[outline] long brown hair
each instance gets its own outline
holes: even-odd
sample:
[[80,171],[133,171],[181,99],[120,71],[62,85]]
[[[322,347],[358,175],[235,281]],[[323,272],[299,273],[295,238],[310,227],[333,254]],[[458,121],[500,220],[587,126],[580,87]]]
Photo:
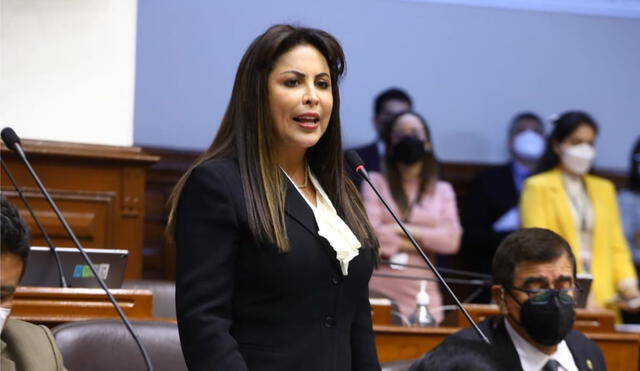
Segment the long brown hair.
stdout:
[[419,203],[423,196],[432,190],[439,177],[439,164],[435,155],[433,143],[431,136],[430,130],[426,121],[421,115],[413,111],[407,111],[395,115],[384,124],[382,129],[381,136],[385,144],[386,148],[384,159],[384,171],[393,198],[401,214],[406,214],[409,210],[409,201],[404,189],[402,177],[399,170],[397,161],[394,160],[392,151],[391,134],[395,125],[401,117],[408,114],[416,117],[422,123],[427,139],[431,144],[431,151],[427,151],[421,160],[422,165],[420,175],[420,180],[416,202]]
[[257,241],[275,243],[281,252],[290,249],[286,231],[284,205],[287,184],[279,167],[274,153],[275,135],[268,100],[268,77],[279,57],[294,47],[300,45],[311,45],[325,57],[330,70],[333,101],[333,107],[326,132],[315,145],[307,150],[306,156],[309,166],[338,211],[363,245],[378,248],[377,240],[367,218],[356,188],[345,172],[343,158],[339,111],[340,107],[338,83],[345,70],[345,59],[341,46],[333,36],[321,30],[287,25],[274,25],[252,42],[239,64],[230,100],[219,129],[211,145],[194,163],[178,182],[170,198],[170,210],[167,234],[170,239],[174,238],[177,208],[184,185],[194,168],[211,158],[235,158],[239,165],[247,211],[249,226]]

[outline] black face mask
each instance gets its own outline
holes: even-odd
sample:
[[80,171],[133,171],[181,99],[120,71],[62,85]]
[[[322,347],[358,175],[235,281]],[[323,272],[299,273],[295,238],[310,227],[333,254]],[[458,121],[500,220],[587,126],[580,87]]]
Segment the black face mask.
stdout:
[[547,346],[552,346],[557,344],[563,340],[572,328],[575,317],[575,311],[572,303],[566,303],[559,299],[557,290],[552,291],[552,297],[545,303],[536,303],[532,298],[521,304],[508,289],[507,291],[520,306],[520,323],[530,337],[539,344]]
[[401,162],[408,165],[413,164],[423,158],[426,152],[424,146],[424,142],[415,136],[410,135],[404,137],[391,148],[392,154],[392,160],[396,162]]

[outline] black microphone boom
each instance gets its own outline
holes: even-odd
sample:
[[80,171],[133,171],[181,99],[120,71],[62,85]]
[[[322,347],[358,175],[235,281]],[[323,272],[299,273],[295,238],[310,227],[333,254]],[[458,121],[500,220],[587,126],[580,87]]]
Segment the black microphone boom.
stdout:
[[92,262],[55,203],[44,186],[29,162],[20,144],[20,139],[12,128],[6,127],[1,131],[0,135],[6,146],[17,154],[25,165],[30,174],[40,189],[42,193],[66,231],[81,254],[98,283],[105,292],[120,317],[142,353],[146,366],[149,371],[153,371],[153,367],[147,352],[138,335],[137,335],[128,319],[102,279],[98,274]]
[[373,190],[397,223],[401,228],[416,250],[427,264],[431,270],[452,298],[457,306],[463,313],[468,321],[484,342],[490,345],[490,342],[466,310],[460,301],[454,293],[423,250],[419,246],[402,221],[398,217],[377,189],[372,183],[365,168],[364,164],[360,157],[355,150],[348,150],[345,156],[348,164],[362,179],[366,181]]

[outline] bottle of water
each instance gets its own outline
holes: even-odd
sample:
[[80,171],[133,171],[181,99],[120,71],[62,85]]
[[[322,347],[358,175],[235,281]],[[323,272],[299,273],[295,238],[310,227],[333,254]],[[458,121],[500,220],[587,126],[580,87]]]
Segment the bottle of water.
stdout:
[[436,326],[436,323],[433,317],[429,311],[428,307],[430,299],[428,294],[426,290],[427,281],[422,280],[424,281],[420,281],[420,290],[416,297],[416,308],[410,319],[412,326],[417,327],[429,327]]

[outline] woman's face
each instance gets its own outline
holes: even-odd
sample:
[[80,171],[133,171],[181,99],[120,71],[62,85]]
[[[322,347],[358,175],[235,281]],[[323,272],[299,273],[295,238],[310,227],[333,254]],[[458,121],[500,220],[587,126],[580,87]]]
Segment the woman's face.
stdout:
[[568,147],[577,145],[585,143],[590,145],[593,147],[595,142],[596,136],[596,132],[591,126],[586,124],[580,125],[569,135],[561,142],[555,142],[553,147],[556,154],[560,156],[562,155],[562,149]]
[[324,56],[315,48],[309,45],[298,45],[279,57],[268,77],[268,89],[270,109],[276,137],[277,152],[279,157],[303,153],[310,147],[314,146],[326,131],[332,111],[333,100],[330,71]]
[[414,136],[416,137],[425,143],[425,149],[431,149],[431,143],[429,142],[423,125],[419,118],[412,114],[404,114],[396,119],[390,134],[390,141],[391,145],[395,145],[397,143],[403,138],[407,136]]

